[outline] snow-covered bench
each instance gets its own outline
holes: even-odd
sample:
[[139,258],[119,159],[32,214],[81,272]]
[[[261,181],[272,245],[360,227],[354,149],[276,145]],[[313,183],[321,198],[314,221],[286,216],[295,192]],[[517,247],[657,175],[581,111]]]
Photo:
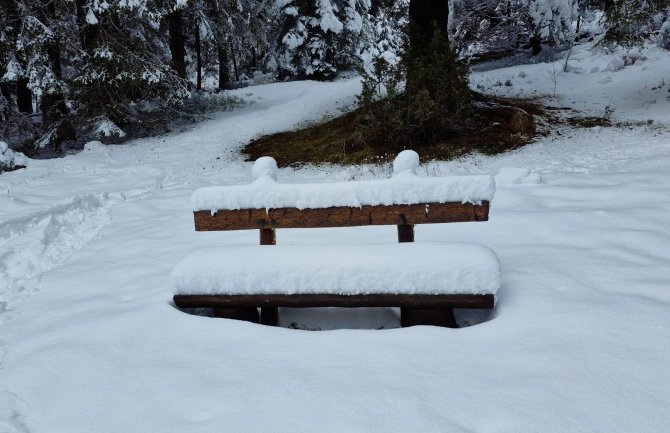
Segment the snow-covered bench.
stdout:
[[[418,155],[412,151],[403,151],[394,162],[394,175],[391,179],[317,184],[286,184],[276,182],[277,164],[272,158],[264,157],[255,162],[252,170],[255,181],[247,185],[200,188],[192,196],[196,231],[260,229],[260,244],[274,247],[236,246],[201,249],[187,256],[174,269],[171,276],[175,304],[181,308],[213,308],[215,316],[248,320],[271,325],[278,324],[278,307],[401,307],[401,326],[424,324],[457,327],[452,308],[492,309],[501,278],[498,259],[493,251],[483,245],[460,243],[428,242],[414,243],[414,224],[485,221],[495,188],[491,176],[419,177],[416,173],[419,163]],[[347,227],[364,225],[398,225],[398,244],[275,245],[275,228]]]

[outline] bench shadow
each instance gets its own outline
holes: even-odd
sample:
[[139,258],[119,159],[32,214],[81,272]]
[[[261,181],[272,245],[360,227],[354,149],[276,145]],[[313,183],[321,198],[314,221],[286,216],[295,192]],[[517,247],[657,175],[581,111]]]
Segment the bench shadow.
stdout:
[[400,327],[400,308],[337,308],[325,307],[323,308],[281,308],[279,326],[292,329],[311,330],[361,329],[391,329]]
[[[370,330],[393,329],[400,327],[400,308],[346,308],[325,307],[321,308],[279,308],[279,327],[294,329],[314,331],[345,329],[363,329]],[[494,316],[494,311],[487,309],[454,309],[455,318],[460,328],[474,326],[491,320]],[[216,319],[211,308],[179,308],[171,302],[170,305],[183,313]]]
[[492,320],[495,316],[495,309],[454,309],[454,314],[457,322],[460,328],[463,328],[473,326]]

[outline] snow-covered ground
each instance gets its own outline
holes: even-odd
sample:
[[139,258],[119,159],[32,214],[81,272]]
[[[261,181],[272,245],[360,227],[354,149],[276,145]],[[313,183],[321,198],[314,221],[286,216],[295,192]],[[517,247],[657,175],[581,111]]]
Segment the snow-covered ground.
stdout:
[[578,110],[582,113],[598,117],[606,117],[616,121],[645,122],[649,120],[668,123],[670,108],[670,78],[667,74],[670,63],[668,51],[654,45],[644,48],[633,48],[629,50],[608,48],[593,44],[576,45],[570,53],[563,53],[563,59],[556,62],[524,65],[472,74],[471,85],[478,90],[503,96],[541,98],[550,105]]
[[[395,431],[456,432],[667,432],[670,416],[670,345],[670,140],[667,84],[656,90],[670,68],[670,55],[652,48],[642,53],[646,59],[618,70],[604,71],[620,55],[594,54],[579,46],[568,64],[585,72],[561,72],[562,63],[524,66],[473,74],[472,80],[495,92],[554,95],[546,77],[557,69],[556,103],[597,113],[609,105],[618,120],[655,120],[621,128],[565,129],[520,150],[495,157],[474,156],[457,161],[430,163],[424,167],[426,174],[496,174],[497,187],[489,222],[418,226],[416,241],[478,242],[494,249],[500,259],[504,277],[493,317],[475,313],[459,314],[461,324],[483,322],[457,330],[428,327],[383,330],[341,329],[347,327],[397,327],[397,312],[390,310],[285,312],[281,328],[184,314],[172,307],[168,279],[173,266],[189,252],[205,246],[257,244],[257,232],[195,233],[189,197],[197,187],[250,182],[252,166],[239,155],[240,145],[260,133],[287,129],[350,103],[360,84],[354,80],[331,83],[300,82],[265,85],[236,91],[253,103],[196,126],[191,131],[109,147],[92,144],[79,154],[53,160],[29,161],[27,169],[0,175],[0,432],[343,432]],[[395,243],[395,226],[278,231],[279,244],[317,245],[323,243]],[[280,169],[278,181],[313,182],[385,177],[388,170],[364,166]],[[322,333],[287,329],[294,321],[304,328],[340,328]],[[510,78],[512,86],[494,85]]]

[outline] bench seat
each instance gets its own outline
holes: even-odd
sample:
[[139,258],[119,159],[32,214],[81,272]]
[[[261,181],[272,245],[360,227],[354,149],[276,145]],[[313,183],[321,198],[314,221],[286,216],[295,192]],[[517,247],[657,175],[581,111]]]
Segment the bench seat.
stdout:
[[173,269],[171,279],[174,295],[292,295],[301,294],[361,295],[376,294],[436,295],[457,294],[495,294],[500,285],[501,276],[499,262],[494,252],[487,247],[475,244],[432,242],[417,243],[334,245],[320,245],[232,246],[197,250],[186,257]]

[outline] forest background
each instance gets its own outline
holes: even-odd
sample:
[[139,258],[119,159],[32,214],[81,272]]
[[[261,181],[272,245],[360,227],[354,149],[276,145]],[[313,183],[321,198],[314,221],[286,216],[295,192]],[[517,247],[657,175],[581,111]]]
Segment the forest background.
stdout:
[[[482,0],[397,0],[10,0],[0,3],[0,140],[30,156],[58,156],[93,139],[113,144],[133,138],[167,132],[175,121],[197,121],[211,112],[229,108],[241,102],[221,91],[275,81],[303,79],[330,80],[358,73],[369,77],[410,62],[406,53],[431,45],[432,26],[437,24],[450,55],[438,68],[457,65],[452,94],[467,89],[467,67],[481,62],[502,59],[518,62],[542,62],[570,49],[574,43],[596,37],[591,22],[600,24],[602,43],[632,45],[653,39],[664,47],[670,47],[670,13],[664,0]],[[366,98],[376,99],[384,95],[372,94]],[[407,76],[400,77],[402,91]]]

